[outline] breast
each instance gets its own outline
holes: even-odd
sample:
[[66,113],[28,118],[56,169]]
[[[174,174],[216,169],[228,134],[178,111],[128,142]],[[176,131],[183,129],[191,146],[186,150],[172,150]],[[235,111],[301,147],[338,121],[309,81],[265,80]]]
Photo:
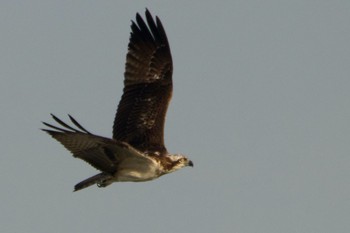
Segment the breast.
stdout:
[[118,167],[117,171],[115,175],[115,179],[116,181],[125,182],[129,181],[136,182],[140,182],[145,181],[152,180],[159,177],[160,175],[160,170],[159,163],[151,159],[139,158],[138,158],[132,157],[134,158],[129,158],[122,161],[118,166]]

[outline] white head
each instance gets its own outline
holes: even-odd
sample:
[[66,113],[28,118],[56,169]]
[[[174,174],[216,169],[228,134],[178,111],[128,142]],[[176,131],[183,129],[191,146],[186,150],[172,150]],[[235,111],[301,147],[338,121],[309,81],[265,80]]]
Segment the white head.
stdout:
[[171,163],[170,170],[169,168],[168,172],[173,172],[187,166],[189,166],[193,167],[193,162],[190,160],[185,156],[181,154],[171,154],[167,156],[170,159]]

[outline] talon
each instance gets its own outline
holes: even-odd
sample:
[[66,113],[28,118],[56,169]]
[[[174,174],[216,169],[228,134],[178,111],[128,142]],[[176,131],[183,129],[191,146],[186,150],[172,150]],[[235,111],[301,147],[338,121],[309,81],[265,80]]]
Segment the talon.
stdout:
[[104,187],[106,187],[106,184],[104,182],[107,180],[102,180],[98,182],[97,185],[99,188]]

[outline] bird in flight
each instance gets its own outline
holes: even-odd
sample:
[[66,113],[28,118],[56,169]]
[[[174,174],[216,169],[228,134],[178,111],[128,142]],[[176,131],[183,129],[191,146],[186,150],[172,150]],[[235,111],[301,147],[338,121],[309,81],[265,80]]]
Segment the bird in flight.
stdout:
[[137,12],[136,21],[132,21],[131,32],[126,59],[123,94],[119,103],[114,122],[112,139],[92,134],[76,121],[72,116],[68,115],[73,125],[69,125],[52,114],[53,119],[61,126],[56,126],[43,122],[49,129],[42,129],[58,141],[76,157],[85,161],[102,172],[84,180],[74,186],[74,192],[95,184],[99,187],[105,187],[114,182],[125,182],[130,181],[134,182],[149,181],[187,166],[193,167],[192,161],[182,154],[169,154],[164,144],[164,126],[166,113],[172,94],[172,78],[173,66],[171,53],[167,37],[161,22],[158,17],[154,19],[146,8],[145,21]]

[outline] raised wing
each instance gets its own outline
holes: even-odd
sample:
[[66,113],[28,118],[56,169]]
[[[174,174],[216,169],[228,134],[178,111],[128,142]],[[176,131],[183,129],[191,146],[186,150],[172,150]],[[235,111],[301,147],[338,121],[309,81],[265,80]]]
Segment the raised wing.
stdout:
[[70,119],[78,129],[73,128],[55,116],[51,114],[54,120],[62,126],[62,128],[43,122],[47,126],[52,129],[41,129],[45,131],[58,141],[76,157],[81,159],[87,162],[98,170],[112,174],[116,171],[118,164],[127,158],[134,157],[139,157],[140,159],[149,160],[136,150],[126,143],[120,142],[110,139],[92,134],[80,125],[73,117],[69,116]]
[[166,34],[159,18],[157,16],[155,21],[148,10],[146,10],[147,25],[138,13],[136,16],[136,23],[132,21],[131,30],[132,28],[126,61],[126,65],[124,85],[124,90],[116,115],[113,128],[113,138],[119,141],[127,142],[140,151],[151,154],[163,154],[167,151],[164,145],[164,126],[166,113],[172,94],[172,73],[173,67],[170,49]]

